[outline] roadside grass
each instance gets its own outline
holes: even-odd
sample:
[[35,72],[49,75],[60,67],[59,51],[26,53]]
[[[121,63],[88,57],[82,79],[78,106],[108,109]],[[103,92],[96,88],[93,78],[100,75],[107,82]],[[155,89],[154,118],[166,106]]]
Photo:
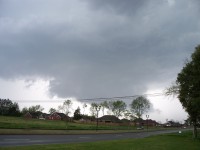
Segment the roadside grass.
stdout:
[[66,144],[62,144],[42,145],[31,146],[21,147],[22,146],[16,147],[0,147],[0,150],[36,150],[34,149],[41,150],[58,150],[56,149],[63,150],[114,150],[199,150],[200,146],[200,140],[193,140],[191,131],[186,131],[188,132],[184,132],[181,134],[176,133],[170,134],[166,134],[154,136],[149,137],[141,139],[136,139],[118,140],[112,141],[96,142],[86,143]]

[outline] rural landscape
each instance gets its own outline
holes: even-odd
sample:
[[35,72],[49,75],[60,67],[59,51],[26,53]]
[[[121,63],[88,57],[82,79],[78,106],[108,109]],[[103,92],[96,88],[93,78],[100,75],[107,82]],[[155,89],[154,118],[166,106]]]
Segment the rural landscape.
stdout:
[[0,150],[137,150],[200,150],[200,15],[200,0],[0,0]]
[[[181,128],[191,126],[191,124],[188,119],[182,124],[178,122],[172,120],[168,120],[164,123],[160,123],[156,121],[149,118],[148,111],[152,108],[150,101],[144,97],[140,96],[132,101],[129,108],[126,103],[121,100],[111,101],[104,101],[101,103],[94,103],[88,104],[84,103],[82,108],[85,109],[89,106],[90,114],[81,114],[81,109],[79,105],[72,114],[74,115],[69,116],[73,104],[71,100],[64,101],[62,105],[58,106],[58,109],[52,108],[49,109],[49,113],[44,113],[42,112],[44,108],[41,105],[31,106],[29,108],[25,107],[20,111],[17,103],[13,103],[10,99],[0,99],[1,109],[1,123],[0,128],[10,129],[14,128],[23,129],[46,129],[81,130],[131,130],[135,129],[140,130],[146,129],[173,128]],[[102,111],[103,116],[99,116],[100,111]],[[106,110],[111,115],[105,114]],[[147,118],[143,120],[142,116],[145,117]]]
[[[25,107],[20,111],[18,104],[8,99],[0,99],[1,108],[0,125],[0,133],[3,137],[7,135],[13,136],[14,135],[21,137],[20,135],[45,135],[49,136],[62,135],[69,136],[76,135],[81,137],[86,136],[89,140],[93,134],[95,137],[102,136],[107,137],[114,134],[115,136],[110,138],[114,141],[110,142],[99,142],[84,144],[57,145],[45,146],[32,146],[24,147],[27,144],[34,145],[41,142],[34,142],[35,140],[26,141],[14,139],[16,140],[5,141],[2,137],[0,144],[14,144],[16,147],[2,147],[1,149],[17,149],[15,148],[24,149],[47,149],[51,147],[51,149],[81,149],[90,149],[90,145],[98,149],[108,148],[111,149],[122,149],[121,145],[127,144],[123,148],[127,147],[127,148],[131,147],[141,149],[146,149],[151,142],[153,146],[150,147],[154,150],[155,146],[155,140],[162,139],[167,140],[168,144],[160,142],[159,144],[165,144],[166,148],[174,148],[180,144],[178,144],[171,146],[171,143],[174,139],[181,143],[181,139],[186,138],[190,141],[186,147],[188,148],[192,139],[191,128],[192,130],[193,123],[188,120],[183,124],[166,119],[166,123],[159,123],[154,120],[149,119],[149,115],[146,115],[146,119],[142,119],[143,114],[148,112],[151,106],[149,100],[141,96],[135,99],[134,99],[130,106],[130,110],[127,110],[126,104],[122,101],[105,101],[99,104],[95,103],[90,104],[90,114],[81,114],[80,107],[76,109],[71,117],[69,116],[72,105],[72,101],[68,100],[64,101],[62,106],[59,106],[57,110],[53,108],[49,109],[49,114],[43,112],[43,107],[39,105],[28,107],[30,108]],[[100,111],[103,111],[111,109],[112,115],[104,115],[100,117],[98,115]],[[141,140],[135,139],[136,133],[147,138]],[[117,135],[123,139],[127,136],[127,140],[115,141],[118,137]],[[147,144],[141,146],[137,143],[143,141]],[[89,104],[84,103],[82,108],[86,108]],[[164,133],[169,133],[165,135],[160,135],[154,136],[157,134],[161,134]],[[103,141],[97,138],[96,141]],[[133,136],[133,140],[128,139]],[[19,146],[21,142],[23,147]],[[149,137],[150,135],[154,135],[153,137]],[[192,141],[197,144],[197,141]],[[132,134],[131,136],[125,134]],[[38,139],[35,141],[39,141],[39,137]],[[116,143],[121,143],[120,145]],[[98,144],[103,145],[103,147]],[[15,144],[19,143],[19,145]]]

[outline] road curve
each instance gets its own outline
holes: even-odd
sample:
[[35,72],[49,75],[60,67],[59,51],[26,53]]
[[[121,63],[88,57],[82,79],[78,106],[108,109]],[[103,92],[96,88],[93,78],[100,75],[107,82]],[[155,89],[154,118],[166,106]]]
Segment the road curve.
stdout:
[[36,145],[53,144],[72,143],[90,142],[99,141],[116,140],[134,138],[142,138],[147,137],[152,135],[156,135],[160,134],[177,132],[178,134],[178,130],[165,130],[161,131],[157,131],[145,132],[125,133],[105,134],[94,134],[74,135],[0,135],[0,147],[15,146],[19,146]]

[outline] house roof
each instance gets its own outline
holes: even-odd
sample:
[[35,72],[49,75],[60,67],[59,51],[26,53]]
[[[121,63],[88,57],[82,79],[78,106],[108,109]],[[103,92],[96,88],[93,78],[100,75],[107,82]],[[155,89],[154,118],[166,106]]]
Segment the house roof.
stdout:
[[87,120],[95,120],[95,116],[90,116],[84,115],[83,114],[82,119]]
[[63,113],[55,113],[57,114],[62,118],[67,118],[67,116]]
[[25,115],[25,116],[29,114],[30,114],[32,118],[37,118],[43,113],[39,111],[36,112],[27,112]]
[[130,122],[130,120],[123,118],[125,119],[121,119],[121,121],[125,123]]
[[44,113],[43,112],[40,116],[40,117],[44,117],[45,118],[49,116],[50,116],[50,114]]
[[133,121],[137,122],[144,123],[146,124],[148,121],[148,124],[154,124],[152,123],[157,124],[157,122],[156,121],[151,119],[145,120],[141,119],[143,118],[138,118]]
[[71,118],[63,113],[54,112],[56,113],[52,113],[50,116],[54,114],[60,115],[59,116],[63,119],[69,119]]
[[30,116],[31,117],[33,116],[29,113],[31,112],[27,112],[23,115],[26,117]]
[[147,123],[148,121],[149,125],[151,123],[156,123],[154,124],[158,123],[154,120],[149,119],[144,121]]
[[120,122],[120,119],[113,115],[105,115],[99,118],[99,119],[103,121],[107,121],[116,122]]

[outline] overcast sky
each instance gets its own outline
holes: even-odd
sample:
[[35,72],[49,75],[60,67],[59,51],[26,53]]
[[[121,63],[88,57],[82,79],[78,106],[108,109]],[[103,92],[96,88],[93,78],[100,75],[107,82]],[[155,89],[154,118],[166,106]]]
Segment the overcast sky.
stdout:
[[[196,0],[95,0],[0,0],[0,95],[1,98],[8,98],[16,100],[26,100],[31,102],[31,100],[47,100],[72,97],[80,99],[85,98],[108,97],[138,95],[161,92],[173,82],[184,64],[185,59],[189,58],[194,49],[200,42],[200,2]],[[154,105],[155,118],[182,120],[187,116],[177,99],[172,100],[168,98],[160,97],[149,97]]]

